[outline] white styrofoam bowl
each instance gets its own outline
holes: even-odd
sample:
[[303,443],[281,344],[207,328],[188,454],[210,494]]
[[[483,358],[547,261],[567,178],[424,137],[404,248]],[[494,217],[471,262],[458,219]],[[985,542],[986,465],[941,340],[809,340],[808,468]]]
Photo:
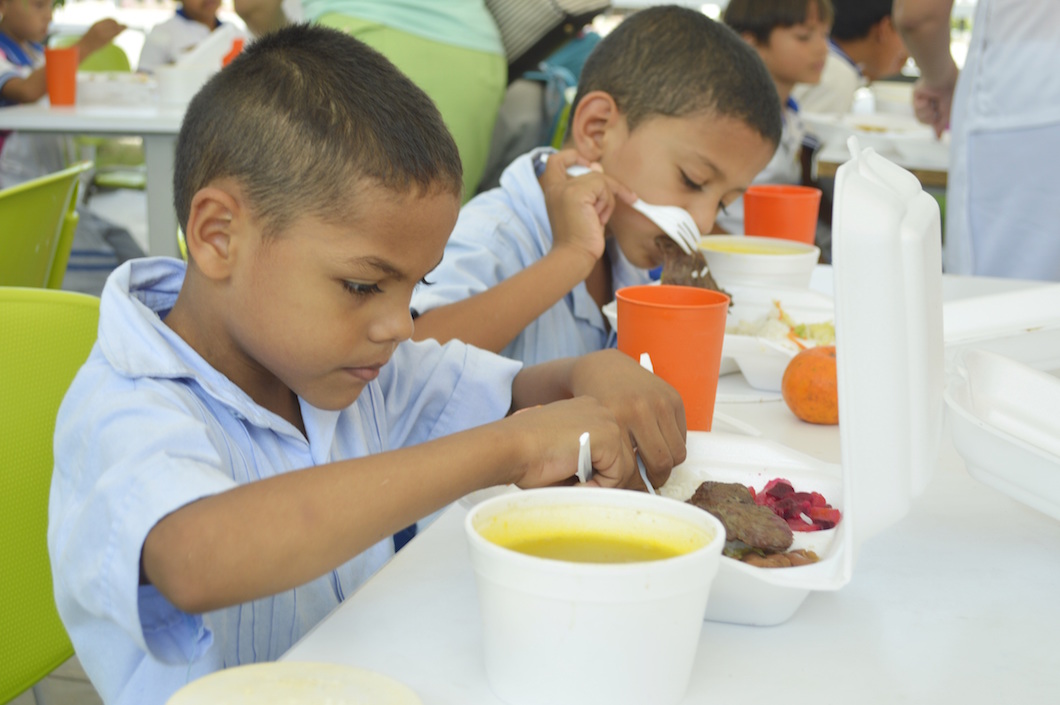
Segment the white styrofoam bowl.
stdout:
[[[712,275],[722,289],[740,285],[775,286],[798,288],[808,288],[814,269],[820,259],[820,249],[813,245],[785,239],[738,235],[704,237],[699,244]],[[755,251],[724,251],[713,247],[746,247]]]
[[[485,663],[488,680],[495,693],[510,705],[644,705],[673,705],[683,699],[690,677],[711,585],[718,569],[725,529],[712,515],[682,502],[631,490],[573,487],[507,492],[473,505],[465,524],[478,589],[483,625]],[[486,539],[479,531],[491,522],[515,521],[523,511],[538,512],[565,527],[587,524],[609,532],[678,532],[696,537],[701,547],[684,554],[660,560],[617,564],[581,563],[540,558],[505,548]]]

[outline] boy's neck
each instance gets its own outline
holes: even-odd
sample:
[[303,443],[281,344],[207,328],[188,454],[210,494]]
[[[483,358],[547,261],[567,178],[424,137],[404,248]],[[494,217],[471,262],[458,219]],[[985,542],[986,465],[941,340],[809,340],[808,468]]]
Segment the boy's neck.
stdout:
[[779,98],[779,100],[782,111],[787,107],[787,103],[792,91],[794,84],[781,82],[774,78],[774,82],[776,87]]

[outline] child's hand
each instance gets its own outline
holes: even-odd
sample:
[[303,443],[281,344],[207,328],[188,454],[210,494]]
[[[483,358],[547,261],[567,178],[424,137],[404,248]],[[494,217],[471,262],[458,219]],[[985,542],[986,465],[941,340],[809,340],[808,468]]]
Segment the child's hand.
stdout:
[[[603,173],[598,164],[588,165],[575,150],[563,150],[550,156],[541,180],[553,236],[552,249],[570,248],[584,256],[590,270],[603,253],[605,242],[605,226],[614,211],[617,196],[631,203],[637,198],[628,188]],[[575,177],[568,175],[566,169],[575,164],[591,167],[591,173]]]
[[527,461],[520,471],[521,475],[514,483],[520,487],[526,488],[572,483],[576,475],[579,451],[579,437],[584,431],[589,433],[594,476],[587,484],[612,487],[624,487],[634,484],[635,478],[639,477],[627,434],[622,429],[611,412],[596,400],[588,396],[525,409],[501,421],[505,433],[523,439]]
[[616,350],[606,350],[579,357],[572,373],[572,392],[576,395],[591,395],[613,412],[617,421],[634,445],[644,463],[653,486],[658,487],[666,482],[673,467],[684,461],[686,454],[686,423],[682,399],[675,389],[659,377],[644,369],[627,355]]
[[79,57],[82,61],[90,55],[110,42],[127,27],[113,19],[108,18],[96,22],[89,28],[77,43],[79,50]]

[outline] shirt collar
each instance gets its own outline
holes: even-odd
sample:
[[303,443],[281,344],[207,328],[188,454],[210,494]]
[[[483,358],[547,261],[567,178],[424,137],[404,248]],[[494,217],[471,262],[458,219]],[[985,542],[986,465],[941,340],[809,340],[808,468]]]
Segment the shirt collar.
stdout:
[[[175,303],[186,272],[186,264],[176,259],[160,257],[134,259],[122,264],[109,276],[102,295],[99,334],[99,348],[113,369],[127,378],[187,380],[194,382],[207,394],[253,424],[290,435],[301,435],[291,424],[253,401],[242,389],[213,367],[192,347],[163,321]],[[304,423],[311,440],[323,441],[333,434],[340,412],[315,409],[300,399]]]
[[[32,58],[18,42],[4,32],[0,30],[0,49],[14,64],[22,66],[32,66],[33,63]],[[43,46],[35,42],[28,42],[30,47],[39,54],[43,52]]]
[[[176,9],[176,15],[177,15],[189,21],[197,21],[191,19],[186,13],[183,7]],[[218,27],[223,23],[217,18],[215,18],[214,29]]]
[[857,71],[858,75],[861,76],[862,74],[861,70],[857,63],[830,37],[828,41],[830,49],[833,53],[846,62]]

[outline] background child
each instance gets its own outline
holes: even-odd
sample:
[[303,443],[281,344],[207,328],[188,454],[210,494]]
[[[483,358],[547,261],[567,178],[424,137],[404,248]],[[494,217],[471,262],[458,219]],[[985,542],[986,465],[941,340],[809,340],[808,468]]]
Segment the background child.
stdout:
[[[709,231],[718,209],[736,198],[773,154],[780,134],[780,114],[774,86],[760,59],[736,34],[697,11],[667,5],[640,10],[623,21],[594,48],[582,70],[564,150],[544,161],[551,149],[535,150],[516,159],[502,176],[500,188],[478,195],[463,208],[441,264],[412,298],[418,314],[415,338],[459,339],[531,364],[614,346],[615,338],[600,310],[620,287],[649,282],[648,270],[662,264],[661,229],[629,205],[637,195],[650,203],[681,206],[690,212],[702,231]],[[595,165],[595,172],[571,179],[565,169],[575,163]]]
[[850,112],[857,89],[872,81],[899,74],[909,55],[892,19],[892,0],[830,0],[834,8],[834,20],[829,41],[829,53],[820,81],[816,84],[797,84],[791,93],[804,112],[824,113],[830,112],[845,113]]
[[412,343],[409,304],[413,288],[439,261],[459,208],[462,176],[455,144],[430,99],[382,56],[338,31],[297,25],[263,37],[210,81],[189,105],[176,150],[175,201],[189,250],[189,264],[166,258],[135,259],[114,271],[102,296],[99,341],[65,397],[57,422],[48,540],[59,612],[89,676],[108,704],[160,705],[185,682],[226,666],[277,658],[393,555],[392,533],[475,489],[513,482],[526,487],[569,481],[576,469],[579,433],[591,433],[596,485],[629,485],[637,478],[633,444],[658,483],[684,458],[684,418],[677,392],[616,350],[530,368],[460,343]]
[[[44,63],[44,45],[52,18],[52,0],[0,0],[0,108],[21,103],[33,103],[44,97],[47,91]],[[23,134],[0,131],[0,189],[62,169],[67,163],[67,151],[64,138],[56,136]],[[76,43],[81,61],[116,37],[125,27],[112,19],[104,19],[92,25]]]
[[175,63],[180,56],[200,43],[222,24],[216,15],[221,4],[220,0],[183,0],[173,17],[153,27],[147,35],[139,58],[138,71],[150,73],[160,66]]
[[[829,51],[827,40],[832,20],[831,0],[730,0],[723,16],[723,21],[742,36],[759,54],[773,79],[783,113],[783,135],[770,163],[754,179],[754,183],[810,184],[810,162],[815,141],[807,141],[806,130],[798,114],[799,106],[790,96],[795,83],[818,83]],[[741,198],[718,217],[718,232],[743,233],[743,204]]]

